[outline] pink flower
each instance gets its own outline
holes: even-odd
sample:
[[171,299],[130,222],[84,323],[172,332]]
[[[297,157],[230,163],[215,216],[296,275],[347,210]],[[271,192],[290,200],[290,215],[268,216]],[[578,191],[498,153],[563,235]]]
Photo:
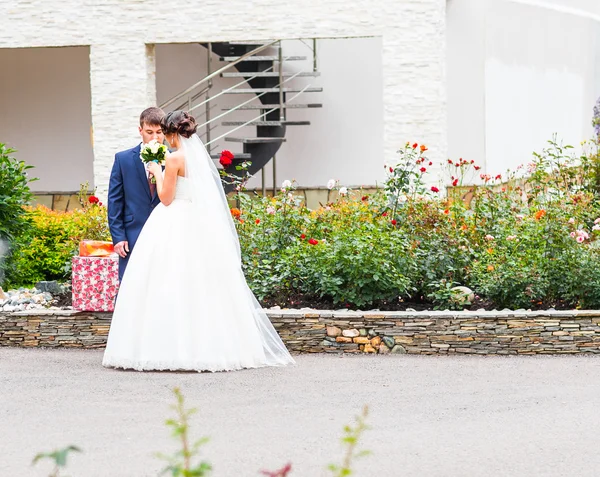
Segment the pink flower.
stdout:
[[495,239],[494,238],[492,235],[488,234],[485,236],[485,240],[491,241]]
[[515,235],[509,235],[511,236],[507,236],[506,239],[509,241],[515,240],[518,237]]
[[573,224],[575,223],[575,219],[574,218],[570,218],[568,221],[569,224]]
[[583,236],[578,236],[576,239],[578,243],[583,243],[585,239],[584,238]]
[[524,219],[524,215],[520,214],[517,214],[516,217],[518,220],[522,220]]
[[570,234],[571,238],[575,238],[576,236],[575,232],[571,232]]
[[594,224],[599,224],[600,222],[600,218],[596,218],[598,219],[595,219]]
[[270,206],[268,206],[266,210],[267,213],[271,215],[274,215],[276,211],[274,207]]

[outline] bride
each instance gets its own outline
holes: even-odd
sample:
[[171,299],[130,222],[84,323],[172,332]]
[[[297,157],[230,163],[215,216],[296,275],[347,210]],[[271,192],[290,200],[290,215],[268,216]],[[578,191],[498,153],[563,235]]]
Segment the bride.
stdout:
[[146,222],[130,258],[118,295],[102,366],[140,370],[170,370],[225,371],[268,366],[284,366],[295,362],[249,288],[242,271],[239,241],[217,169],[197,135],[195,119],[183,111],[175,111],[166,115],[161,124],[166,139],[176,151],[167,156],[164,177],[159,165],[151,162],[149,169],[156,179],[157,192],[161,201]]

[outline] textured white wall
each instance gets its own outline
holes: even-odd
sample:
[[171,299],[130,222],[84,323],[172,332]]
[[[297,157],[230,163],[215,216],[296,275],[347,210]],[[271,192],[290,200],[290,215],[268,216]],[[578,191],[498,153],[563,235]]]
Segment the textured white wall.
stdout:
[[0,62],[2,69],[0,76],[0,141],[17,150],[16,157],[36,167],[30,174],[41,179],[31,184],[34,191],[78,191],[81,183],[87,181],[93,186],[93,156],[91,136],[90,86],[89,77],[89,48],[85,47],[63,48],[0,49]]
[[145,44],[276,38],[289,38],[381,36],[383,49],[384,139],[386,157],[393,157],[397,148],[408,139],[428,143],[432,158],[440,159],[446,156],[445,53],[445,0],[328,0],[301,0],[293,2],[274,0],[218,0],[182,2],[173,7],[160,0],[108,0],[94,4],[77,0],[63,0],[59,4],[40,0],[10,4],[4,12],[3,27],[0,31],[0,48],[48,46],[91,45],[92,112],[95,138],[94,149],[94,173],[98,187],[105,190],[115,150],[127,147],[137,140],[135,128],[140,110],[153,103],[153,54],[147,62]]

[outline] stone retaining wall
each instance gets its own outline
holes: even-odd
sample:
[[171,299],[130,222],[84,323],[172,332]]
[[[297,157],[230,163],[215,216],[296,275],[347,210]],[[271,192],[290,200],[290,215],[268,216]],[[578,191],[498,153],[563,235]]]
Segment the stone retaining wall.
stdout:
[[[289,349],[293,352],[430,354],[553,354],[600,353],[600,311],[486,312],[340,312],[309,310],[280,310],[268,312],[271,320]],[[90,313],[67,310],[44,310],[12,313],[0,313],[0,346],[101,348],[105,345],[111,321],[111,313]]]

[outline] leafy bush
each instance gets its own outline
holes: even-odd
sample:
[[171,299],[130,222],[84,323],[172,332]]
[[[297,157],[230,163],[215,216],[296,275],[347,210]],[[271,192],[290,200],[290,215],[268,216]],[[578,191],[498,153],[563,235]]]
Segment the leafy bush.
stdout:
[[25,224],[25,217],[24,206],[30,203],[33,197],[29,188],[29,183],[37,179],[28,178],[28,171],[33,167],[27,165],[22,161],[17,160],[10,155],[16,151],[7,147],[4,143],[0,143],[0,239],[7,239],[11,240],[16,232],[23,228]]
[[84,239],[95,240],[110,240],[107,219],[107,211],[94,196],[87,196],[85,184],[80,191],[80,201],[82,208],[67,212],[57,212],[42,206],[23,208],[31,225],[14,236],[12,249],[7,259],[5,280],[8,286],[30,286],[41,280],[63,280],[69,278],[71,269],[71,257],[77,253],[79,242]]

